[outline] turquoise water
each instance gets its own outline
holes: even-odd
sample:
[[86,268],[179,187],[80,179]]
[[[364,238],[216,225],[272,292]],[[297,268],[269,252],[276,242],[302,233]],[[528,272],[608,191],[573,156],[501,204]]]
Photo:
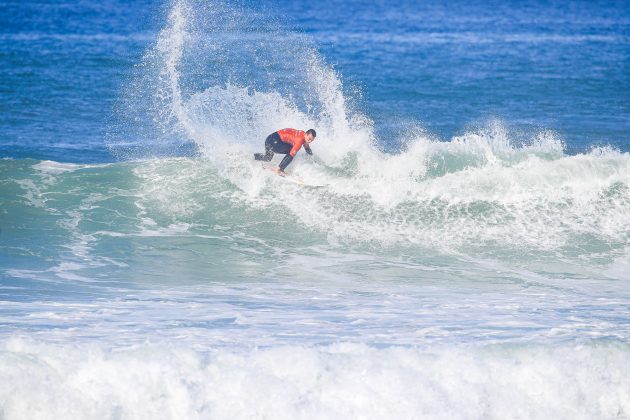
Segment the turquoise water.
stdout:
[[[184,0],[167,3],[141,2],[1,3],[0,238],[0,418],[192,418],[508,418],[626,419],[630,413],[630,260],[629,15],[623,2],[563,3],[531,2],[415,4],[411,2],[235,3]],[[286,126],[318,129],[312,157],[300,153],[288,169],[319,189],[285,182],[251,159],[269,133]]]

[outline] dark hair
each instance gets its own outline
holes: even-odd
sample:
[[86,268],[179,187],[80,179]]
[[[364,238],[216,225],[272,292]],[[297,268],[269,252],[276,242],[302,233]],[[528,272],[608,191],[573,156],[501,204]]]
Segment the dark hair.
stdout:
[[314,138],[315,137],[317,136],[316,132],[314,129],[310,129],[306,131],[306,134],[312,134]]

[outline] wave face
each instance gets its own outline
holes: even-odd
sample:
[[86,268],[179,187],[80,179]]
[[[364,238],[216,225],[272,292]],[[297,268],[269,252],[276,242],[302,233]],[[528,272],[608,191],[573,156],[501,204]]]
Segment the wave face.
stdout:
[[[266,259],[276,259],[275,246],[300,253],[315,248],[332,252],[355,252],[425,261],[436,256],[443,258],[486,259],[528,268],[553,262],[586,269],[605,270],[608,265],[627,258],[630,235],[630,155],[602,148],[587,154],[567,156],[553,138],[519,148],[511,147],[496,129],[488,132],[471,134],[446,143],[419,139],[406,151],[393,156],[365,148],[362,153],[351,152],[335,166],[321,158],[311,161],[298,157],[291,170],[308,182],[325,184],[321,189],[291,184],[268,172],[244,155],[235,153],[218,163],[208,158],[171,158],[129,163],[93,165],[62,164],[48,161],[1,161],[6,176],[3,182],[12,198],[5,204],[4,237],[17,248],[42,247],[43,259],[62,259],[66,256],[94,260],[110,268],[129,264],[130,255],[111,255],[112,247],[129,247],[131,238],[157,237],[167,241],[180,235],[200,244],[228,242],[240,237]],[[57,244],[32,242],[26,231],[42,231]],[[31,214],[32,221],[24,228],[24,214]]]
[[[574,419],[627,418],[630,413],[630,322],[630,154],[605,146],[570,154],[561,136],[550,130],[517,131],[498,119],[444,141],[419,130],[408,130],[399,138],[379,138],[374,122],[360,112],[337,72],[320,57],[308,37],[291,32],[287,23],[243,7],[216,2],[179,0],[166,5],[166,23],[129,78],[117,107],[122,120],[111,127],[107,145],[119,162],[91,164],[8,158],[0,160],[0,324],[0,418],[393,418]],[[300,152],[289,171],[315,187],[289,183],[261,167],[251,156],[261,151],[266,133],[288,126],[318,129],[313,158]]]

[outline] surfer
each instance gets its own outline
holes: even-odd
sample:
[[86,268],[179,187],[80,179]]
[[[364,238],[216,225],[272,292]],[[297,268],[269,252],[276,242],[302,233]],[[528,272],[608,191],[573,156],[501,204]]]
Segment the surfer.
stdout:
[[295,156],[302,146],[308,155],[312,155],[312,151],[309,145],[314,141],[316,134],[315,129],[310,129],[305,132],[303,131],[291,128],[286,128],[277,131],[271,134],[266,138],[265,145],[265,153],[254,153],[255,160],[270,161],[273,157],[275,153],[284,154],[286,155],[279,164],[278,168],[274,168],[273,171],[280,175],[284,176],[286,167],[290,164]]

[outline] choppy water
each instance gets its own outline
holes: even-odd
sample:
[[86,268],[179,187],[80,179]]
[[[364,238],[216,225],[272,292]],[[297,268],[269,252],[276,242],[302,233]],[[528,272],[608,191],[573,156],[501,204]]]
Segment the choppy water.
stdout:
[[[0,418],[445,418],[627,418],[630,414],[630,178],[629,95],[630,17],[623,3],[528,3],[419,5],[412,3],[270,3],[261,5],[179,0],[171,3],[76,2],[68,4],[2,3],[2,109],[0,130]],[[287,126],[318,129],[313,158],[300,153],[289,170],[323,189],[285,183],[250,158],[269,132]]]

